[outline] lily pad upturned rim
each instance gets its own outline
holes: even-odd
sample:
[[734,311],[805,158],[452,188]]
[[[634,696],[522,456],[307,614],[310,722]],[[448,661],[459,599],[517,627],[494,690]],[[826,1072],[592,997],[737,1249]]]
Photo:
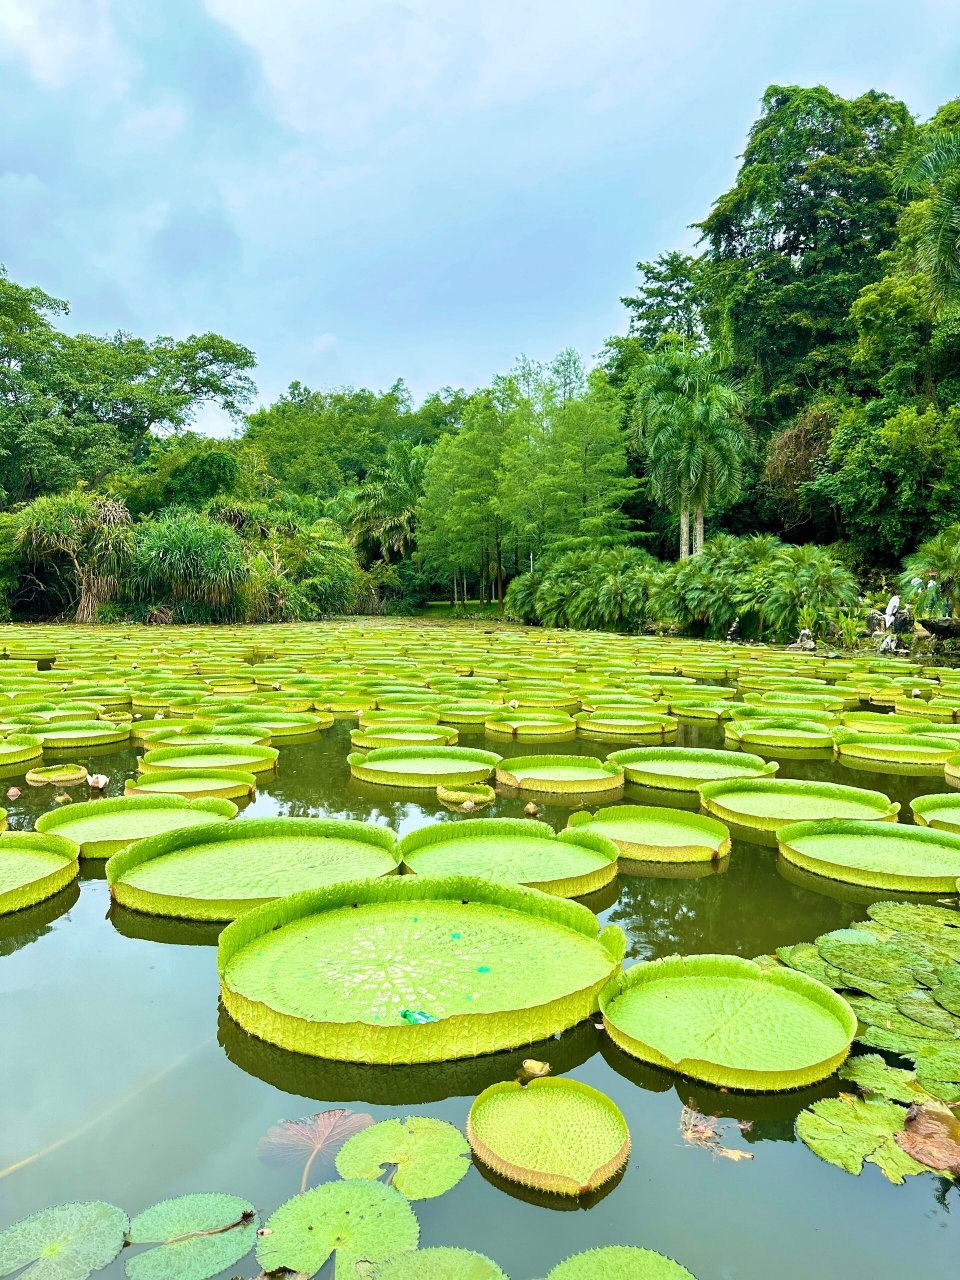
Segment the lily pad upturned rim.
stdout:
[[13,765],[24,763],[41,758],[43,753],[43,739],[36,735],[25,733],[14,733],[0,739],[0,767],[7,768]]
[[[916,824],[954,833],[960,834],[960,796],[955,791],[946,793],[929,793],[915,798],[909,802]],[[950,807],[953,811],[953,816],[949,818],[935,816],[938,809]]]
[[55,835],[47,835],[34,831],[4,831],[0,836],[0,860],[6,851],[18,850],[43,854],[60,862],[59,866],[54,863],[37,876],[30,877],[0,894],[0,914],[5,915],[36,905],[55,895],[79,876],[79,847],[74,841]]
[[[776,832],[780,856],[794,865],[826,879],[886,890],[899,890],[910,893],[952,893],[960,873],[960,835],[919,825],[877,823],[852,819],[826,819],[792,823],[782,827]],[[924,846],[943,848],[955,854],[955,867],[938,875],[920,876],[913,861],[905,864],[903,870],[851,865],[809,852],[800,847],[801,842],[811,837],[833,837],[842,841],[846,850],[855,847],[855,837],[862,836],[877,841],[892,840],[916,843],[919,852]]]
[[[38,817],[34,828],[39,832],[47,834],[62,834],[60,828],[74,826],[85,818],[129,814],[147,811],[171,811],[210,814],[210,823],[232,819],[238,812],[237,806],[230,800],[210,797],[190,799],[174,794],[144,794],[85,801],[65,808],[51,810]],[[121,849],[143,837],[135,835],[129,838],[86,840],[78,841],[81,857],[97,859],[109,858]]]
[[[591,756],[551,755],[509,757],[496,768],[497,781],[522,791],[540,794],[581,794],[620,791],[625,778],[622,768],[614,762],[601,761]],[[527,769],[548,770],[555,767],[586,769],[591,776],[585,778],[567,779],[560,777],[535,777],[514,771]]]
[[698,788],[703,809],[711,815],[741,828],[775,834],[779,827],[800,819],[746,813],[725,803],[725,799],[742,792],[758,790],[773,795],[798,795],[825,801],[830,799],[852,801],[856,800],[876,811],[876,821],[896,822],[901,805],[881,792],[837,783],[787,778],[733,778],[704,784]]
[[[212,744],[205,747],[168,747],[148,750],[137,763],[141,774],[167,770],[181,772],[197,769],[215,769],[217,758],[241,758],[233,763],[223,766],[249,773],[270,772],[275,770],[280,751],[273,747],[233,747],[225,745]],[[200,758],[202,763],[187,765],[184,760]]]
[[[347,758],[351,774],[360,780],[393,787],[434,789],[442,783],[449,785],[460,783],[486,782],[502,758],[496,753],[470,747],[446,746],[442,747],[396,747],[374,748],[366,752],[351,752]],[[439,770],[432,773],[427,770],[412,770],[408,772],[379,768],[379,764],[397,761],[418,761],[428,762],[434,760],[461,766],[453,770]]]
[[[246,770],[212,769],[169,770],[165,769],[140,774],[135,778],[128,778],[125,784],[125,795],[179,794],[189,798],[214,798],[235,799],[253,797],[257,788],[256,775]],[[197,783],[208,784],[198,788]]]
[[[818,1082],[832,1074],[847,1057],[857,1029],[857,1019],[852,1009],[839,994],[816,980],[789,968],[762,968],[753,961],[736,956],[717,954],[701,954],[685,956],[671,956],[637,964],[615,976],[601,992],[600,1007],[606,1032],[618,1047],[631,1056],[685,1076],[718,1086],[751,1092],[782,1092]],[[684,1057],[677,1060],[639,1039],[616,1023],[615,1006],[619,998],[633,988],[663,980],[686,979],[696,983],[701,977],[742,980],[783,987],[826,1010],[838,1023],[846,1042],[843,1048],[825,1058],[787,1070],[752,1069],[715,1062],[705,1057]]]
[[[417,872],[415,861],[417,853],[436,845],[485,837],[504,840],[514,837],[521,840],[540,839],[579,847],[600,858],[605,864],[597,868],[588,867],[581,875],[566,875],[519,881],[526,886],[563,897],[580,897],[603,888],[614,880],[617,873],[619,850],[613,841],[601,835],[571,830],[556,832],[547,823],[521,818],[494,818],[474,818],[468,822],[442,822],[428,825],[409,833],[399,841],[398,850],[405,870],[412,874],[437,874]],[[487,876],[488,870],[461,873]],[[490,879],[500,879],[495,875],[489,875]]]
[[385,855],[383,874],[390,874],[399,868],[400,858],[393,832],[387,828],[356,820],[336,818],[296,818],[271,816],[187,827],[143,839],[128,845],[112,856],[105,867],[111,897],[122,906],[149,914],[186,919],[228,921],[273,899],[274,894],[255,899],[228,896],[211,898],[182,894],[168,895],[130,883],[127,878],[131,872],[145,864],[195,847],[281,837],[340,838],[370,845],[371,849]]
[[935,771],[957,752],[956,744],[940,741],[935,735],[862,733],[851,729],[834,730],[833,738],[839,755],[851,759],[909,765],[927,765]]
[[522,887],[467,877],[386,877],[379,880],[347,882],[277,900],[246,913],[224,929],[218,943],[218,969],[224,1006],[233,1021],[258,1038],[305,1055],[361,1063],[415,1064],[469,1058],[535,1042],[575,1025],[596,1011],[599,993],[607,978],[545,1002],[507,1011],[475,1014],[452,1014],[431,1023],[398,1026],[380,1026],[366,1021],[325,1023],[281,1012],[230,987],[227,974],[233,960],[256,940],[292,923],[328,911],[377,903],[443,901],[455,906],[477,902],[516,912],[578,934],[602,950],[611,975],[617,972],[626,949],[626,937],[617,926],[602,925],[585,905]]
[[87,770],[85,766],[69,762],[30,768],[25,775],[25,779],[30,786],[74,786],[85,782],[87,777]]
[[480,807],[484,807],[496,801],[497,794],[494,788],[485,783],[465,783],[455,786],[447,786],[439,783],[436,789],[438,800],[447,805],[453,805],[460,806],[469,801]]
[[626,748],[609,754],[606,759],[622,767],[628,780],[653,788],[680,791],[696,791],[705,781],[695,775],[657,770],[656,763],[670,760],[693,763],[697,760],[710,763],[729,770],[729,778],[755,778],[772,777],[780,766],[774,761],[765,761],[759,756],[717,748],[650,746]]
[[651,844],[608,836],[619,847],[621,859],[634,862],[673,863],[718,861],[729,855],[732,843],[728,828],[717,819],[689,811],[655,806],[626,804],[605,807],[594,812],[584,810],[571,815],[568,821],[568,829],[588,828],[594,824],[600,827],[619,820],[642,822],[674,823],[677,827],[689,829],[691,836],[690,844]]
[[[626,1120],[619,1108],[606,1094],[578,1080],[560,1076],[535,1079],[524,1085],[511,1081],[499,1082],[488,1087],[474,1100],[467,1118],[467,1139],[477,1160],[507,1180],[541,1191],[571,1197],[586,1196],[609,1183],[622,1169],[628,1160],[631,1148],[631,1139]],[[569,1174],[536,1168],[531,1164],[517,1164],[498,1152],[495,1139],[488,1129],[483,1135],[483,1112],[501,1104],[513,1111],[526,1100],[539,1098],[555,1100],[558,1106],[573,1096],[580,1105],[587,1104],[603,1112],[623,1134],[619,1148],[593,1169],[585,1181],[580,1181]]]

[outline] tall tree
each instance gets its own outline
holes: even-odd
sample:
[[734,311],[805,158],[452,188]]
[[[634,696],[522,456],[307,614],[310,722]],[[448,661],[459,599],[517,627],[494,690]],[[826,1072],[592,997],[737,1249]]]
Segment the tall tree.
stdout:
[[901,184],[908,194],[926,196],[923,225],[917,248],[919,266],[926,275],[933,298],[940,308],[960,300],[960,130],[933,128],[925,131],[915,148],[904,155],[899,172]]

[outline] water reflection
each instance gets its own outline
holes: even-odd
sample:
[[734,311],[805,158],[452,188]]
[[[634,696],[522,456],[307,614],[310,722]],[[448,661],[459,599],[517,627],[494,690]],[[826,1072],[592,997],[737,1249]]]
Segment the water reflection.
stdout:
[[136,911],[112,901],[108,913],[108,919],[118,933],[128,938],[178,946],[204,946],[215,947],[226,922],[220,921],[202,921],[160,917]]
[[10,955],[36,941],[49,932],[53,923],[68,912],[77,902],[80,892],[79,884],[75,880],[56,894],[35,906],[5,915],[0,915],[0,955]]

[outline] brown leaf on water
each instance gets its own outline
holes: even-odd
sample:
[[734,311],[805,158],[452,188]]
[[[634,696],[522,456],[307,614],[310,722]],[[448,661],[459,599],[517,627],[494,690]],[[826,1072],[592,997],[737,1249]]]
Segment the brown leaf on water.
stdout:
[[723,1145],[722,1140],[724,1127],[718,1117],[705,1115],[692,1106],[686,1105],[681,1109],[680,1128],[684,1141],[689,1145],[700,1147],[711,1152],[716,1156],[736,1161],[755,1159],[753,1153]]
[[276,1166],[304,1163],[300,1188],[301,1194],[308,1187],[313,1166],[317,1163],[332,1165],[335,1156],[347,1139],[374,1123],[372,1115],[365,1113],[357,1113],[344,1108],[336,1108],[293,1121],[285,1120],[270,1128],[258,1145],[258,1154],[266,1163]]
[[899,1146],[915,1160],[931,1169],[960,1175],[960,1120],[951,1108],[944,1103],[912,1104],[908,1111],[904,1130],[893,1135]]
[[523,1087],[535,1079],[542,1078],[550,1074],[551,1068],[549,1062],[531,1059],[524,1059],[516,1074],[515,1078]]

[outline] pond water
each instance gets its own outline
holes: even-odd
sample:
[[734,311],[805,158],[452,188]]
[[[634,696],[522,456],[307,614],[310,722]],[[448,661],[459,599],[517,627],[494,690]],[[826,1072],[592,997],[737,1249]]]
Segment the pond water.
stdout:
[[[502,1190],[473,1167],[453,1192],[416,1205],[423,1245],[453,1244],[488,1253],[513,1280],[534,1280],[571,1252],[613,1243],[642,1245],[674,1257],[702,1280],[885,1280],[915,1274],[927,1280],[948,1280],[960,1271],[960,1192],[949,1181],[925,1174],[892,1187],[872,1165],[858,1178],[823,1163],[794,1137],[794,1117],[805,1104],[840,1090],[836,1080],[795,1094],[755,1096],[721,1092],[645,1067],[619,1053],[589,1023],[535,1049],[436,1067],[366,1068],[299,1058],[246,1036],[219,1008],[214,928],[159,922],[112,907],[102,875],[88,871],[80,884],[46,905],[0,921],[0,1050],[4,1107],[0,1127],[0,1227],[52,1203],[93,1198],[113,1201],[132,1214],[166,1196],[215,1189],[248,1197],[265,1215],[299,1190],[299,1168],[271,1168],[258,1158],[258,1141],[273,1124],[341,1104],[384,1117],[427,1113],[463,1127],[474,1094],[497,1079],[511,1079],[521,1058],[533,1056],[608,1093],[625,1113],[634,1144],[621,1181],[592,1207],[564,1211]],[[775,850],[736,842],[726,872],[690,879],[622,877],[594,910],[627,931],[629,960],[710,950],[752,956],[862,919],[865,903],[887,895],[793,884],[778,871]],[[400,835],[437,819],[459,821],[426,792],[401,792],[351,781],[346,760],[351,722],[339,721],[314,744],[283,746],[277,775],[263,775],[246,815],[345,816],[392,826]],[[782,760],[779,776],[828,779],[884,791],[902,804],[908,822],[910,797],[943,789],[942,780],[861,773],[833,763]],[[683,1143],[679,1117],[684,1104],[727,1119],[723,1141],[753,1158],[730,1161]],[[52,791],[26,788],[10,808],[10,827],[27,830],[52,801]],[[568,752],[603,757],[614,744],[519,745],[498,740],[484,744],[504,755]],[[109,794],[121,794],[124,778],[135,772],[135,753],[126,751],[96,755],[95,768],[111,776]],[[713,727],[681,729],[681,745],[720,746],[723,735]],[[483,816],[520,816],[525,800],[501,797]],[[571,808],[541,803],[541,816],[559,830]],[[254,1276],[257,1269],[251,1256],[227,1273]],[[483,733],[461,732],[462,745],[484,745]],[[120,1259],[100,1275],[122,1276]]]

